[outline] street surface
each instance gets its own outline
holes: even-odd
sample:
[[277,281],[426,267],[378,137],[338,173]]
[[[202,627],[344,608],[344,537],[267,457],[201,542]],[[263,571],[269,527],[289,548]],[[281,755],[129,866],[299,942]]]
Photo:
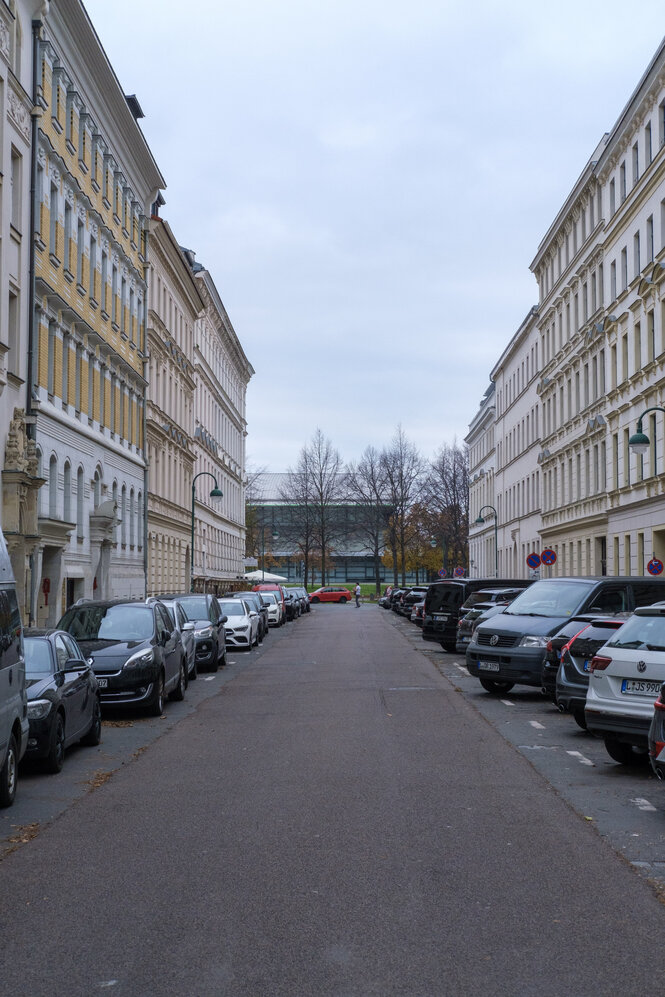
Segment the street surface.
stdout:
[[[663,856],[664,786],[631,772],[629,793],[648,800],[653,812],[626,801],[626,772],[594,752],[604,746],[573,730],[570,736],[592,767],[569,754],[563,740],[574,725],[528,691],[495,701],[460,671],[460,659],[422,643],[419,631],[377,607],[323,606],[271,636],[257,652],[232,654],[234,674],[191,684],[185,704],[168,704],[165,719],[104,728],[103,756],[84,748],[68,756],[62,776],[23,779],[16,806],[2,815],[4,822],[34,828],[2,858],[2,993],[76,997],[104,992],[131,997],[182,995],[197,997],[410,997],[640,995],[662,990],[664,910],[657,885],[648,879]],[[73,764],[104,773],[81,788],[64,781],[59,802],[56,785]],[[624,841],[614,840],[622,804],[628,814]],[[648,847],[630,845],[632,833],[648,838]]]

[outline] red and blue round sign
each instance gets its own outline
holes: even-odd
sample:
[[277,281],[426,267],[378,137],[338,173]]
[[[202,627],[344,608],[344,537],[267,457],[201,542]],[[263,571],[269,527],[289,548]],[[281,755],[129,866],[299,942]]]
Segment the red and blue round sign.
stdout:
[[528,566],[533,569],[537,568],[541,563],[541,558],[539,554],[535,552],[533,552],[526,557],[526,562]]
[[549,566],[555,564],[557,558],[556,551],[547,548],[541,552],[540,557],[542,563]]
[[438,577],[443,578],[447,577],[448,573],[446,569],[442,567],[438,572]]
[[647,563],[647,568],[648,572],[652,575],[658,575],[662,573],[663,569],[663,562],[655,557]]
[[457,566],[454,570],[454,576],[457,577],[463,577],[465,573],[465,569],[461,566]]

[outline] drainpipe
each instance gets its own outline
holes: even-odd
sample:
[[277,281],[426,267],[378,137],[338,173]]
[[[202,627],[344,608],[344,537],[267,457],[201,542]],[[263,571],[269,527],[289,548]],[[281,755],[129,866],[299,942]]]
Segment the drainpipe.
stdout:
[[[26,393],[26,434],[29,439],[36,441],[36,427],[32,419],[33,413],[32,394],[34,386],[34,338],[36,291],[35,260],[35,226],[38,207],[36,203],[37,191],[38,133],[42,109],[38,102],[38,66],[39,46],[43,21],[35,18],[32,22],[32,90],[30,180],[30,217],[28,295],[28,335]],[[33,552],[29,556],[30,583],[28,617],[30,625],[34,625],[35,618],[35,581],[34,576],[35,560]],[[48,12],[48,4],[44,3],[40,12],[44,17]]]
[[147,449],[147,387],[149,375],[147,353],[148,316],[149,312],[148,297],[150,290],[148,279],[149,270],[148,266],[149,250],[149,227],[145,228],[145,253],[146,291],[144,307],[143,351],[144,355],[143,366],[144,392],[142,425],[144,468],[143,528],[144,598],[148,598],[148,501],[149,471]]

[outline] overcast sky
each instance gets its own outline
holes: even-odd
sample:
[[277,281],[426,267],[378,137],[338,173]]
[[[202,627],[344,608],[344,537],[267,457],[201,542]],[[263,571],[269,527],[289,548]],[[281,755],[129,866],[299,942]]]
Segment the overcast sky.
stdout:
[[665,33],[663,0],[635,0],[629,11],[624,0],[562,0],[558,3],[427,0],[199,0],[189,5],[161,0],[88,0],[86,6],[125,92],[136,93],[146,115],[141,125],[168,185],[163,212],[178,238],[210,270],[255,374],[247,393],[248,459],[255,466],[278,472],[292,465],[317,426],[331,438],[345,460],[355,460],[369,443],[383,447],[399,422],[425,455],[465,435],[487,384],[490,369],[538,296],[529,265],[545,232],[604,132],[613,126]]

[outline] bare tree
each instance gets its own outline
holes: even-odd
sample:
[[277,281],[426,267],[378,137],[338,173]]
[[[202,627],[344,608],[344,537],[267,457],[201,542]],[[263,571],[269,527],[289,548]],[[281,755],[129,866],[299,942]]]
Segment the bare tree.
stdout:
[[365,550],[371,553],[374,562],[376,593],[380,594],[381,580],[381,559],[386,543],[385,538],[392,510],[389,502],[387,481],[380,453],[370,445],[364,451],[357,465],[349,464],[347,468],[346,485],[349,500],[353,505],[353,515],[356,535],[363,545]]
[[313,483],[308,449],[305,445],[300,451],[295,468],[288,468],[287,484],[280,490],[280,499],[284,504],[280,521],[280,529],[283,533],[284,546],[300,555],[304,568],[304,585],[308,585],[312,563],[312,558],[315,548],[315,507]]
[[385,478],[388,501],[392,511],[387,532],[388,543],[391,548],[395,586],[398,584],[398,569],[402,577],[402,584],[406,584],[406,557],[410,534],[409,511],[412,504],[420,495],[422,487],[426,464],[416,447],[406,436],[400,424],[389,446],[381,453],[381,465]]
[[469,492],[468,456],[466,446],[459,446],[455,440],[452,445],[443,444],[432,461],[425,488],[427,503],[431,516],[432,535],[441,540],[444,546],[444,567],[454,564],[467,565],[468,557],[468,514]]

